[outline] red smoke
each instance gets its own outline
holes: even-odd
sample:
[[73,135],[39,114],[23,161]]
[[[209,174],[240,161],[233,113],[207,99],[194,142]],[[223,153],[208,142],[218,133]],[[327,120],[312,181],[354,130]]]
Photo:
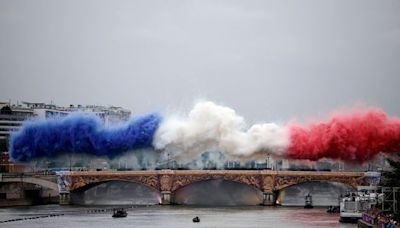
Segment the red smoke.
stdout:
[[286,157],[293,159],[307,159],[316,161],[323,158],[334,159],[355,163],[361,163],[374,158],[374,156],[381,152],[388,153],[400,152],[400,119],[396,118],[388,117],[383,111],[375,109],[370,109],[363,112],[357,112],[349,114],[338,114],[331,117],[331,119],[325,122],[315,122],[306,127],[296,124],[289,125],[290,133],[290,143]]

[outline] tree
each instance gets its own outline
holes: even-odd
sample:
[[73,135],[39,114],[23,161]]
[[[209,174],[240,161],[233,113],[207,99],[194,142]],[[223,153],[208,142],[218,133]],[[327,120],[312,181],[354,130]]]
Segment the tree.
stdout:
[[382,174],[382,183],[381,181],[382,186],[389,187],[400,187],[400,154],[397,154],[398,159],[394,159],[388,158],[387,160],[390,166],[391,166],[391,170],[389,171],[384,171]]

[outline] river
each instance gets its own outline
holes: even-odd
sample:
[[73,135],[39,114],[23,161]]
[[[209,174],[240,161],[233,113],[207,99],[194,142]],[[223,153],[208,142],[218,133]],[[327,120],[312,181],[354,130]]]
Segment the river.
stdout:
[[[242,207],[238,206],[232,207],[206,207],[184,206],[137,206],[128,209],[128,216],[125,218],[111,218],[112,212],[103,210],[111,209],[110,205],[102,207],[74,206],[45,205],[41,206],[2,208],[0,210],[0,221],[15,219],[24,219],[24,220],[0,223],[0,227],[4,227],[11,228],[15,227],[22,228],[73,228],[77,227],[88,228],[112,227],[119,228],[146,227],[181,228],[194,227],[198,228],[203,227],[227,228],[240,227],[277,227],[281,228],[294,227],[335,227],[352,228],[357,226],[354,224],[342,224],[338,222],[339,214],[332,214],[326,213],[326,208],[303,209],[302,207],[272,207],[254,206]],[[60,216],[31,219],[26,218],[45,216],[50,214],[56,214]],[[200,217],[200,223],[193,223],[192,218],[196,216]]]

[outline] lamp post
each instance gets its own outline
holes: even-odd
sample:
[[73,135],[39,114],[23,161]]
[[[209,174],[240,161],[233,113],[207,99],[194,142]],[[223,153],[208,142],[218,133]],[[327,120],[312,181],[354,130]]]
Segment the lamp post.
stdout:
[[71,156],[73,155],[69,154],[69,171],[72,171],[72,161],[71,158],[72,160]]
[[170,169],[170,163],[169,165],[170,159],[170,153],[167,153],[167,169]]
[[266,169],[270,168],[269,167],[269,163],[270,155],[271,154],[267,153],[266,165]]

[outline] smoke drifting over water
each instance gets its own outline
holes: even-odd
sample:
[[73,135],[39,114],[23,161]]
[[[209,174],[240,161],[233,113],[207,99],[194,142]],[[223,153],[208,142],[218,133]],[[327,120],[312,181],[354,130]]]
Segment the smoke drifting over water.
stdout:
[[42,121],[29,122],[18,132],[12,135],[10,149],[12,159],[20,161],[28,161],[40,157],[52,157],[65,153],[84,153],[102,156],[114,157],[129,151],[145,148],[166,154],[179,162],[189,162],[197,159],[205,152],[220,152],[228,159],[246,161],[251,160],[264,159],[267,153],[272,156],[289,159],[299,159],[318,160],[324,158],[354,163],[362,163],[374,158],[379,153],[394,153],[400,151],[400,119],[387,116],[382,110],[372,109],[333,115],[328,121],[316,121],[306,126],[294,123],[280,126],[275,123],[268,123],[258,124],[248,127],[243,118],[230,108],[218,105],[212,102],[201,102],[196,104],[186,117],[168,116],[162,116],[158,114],[152,114],[133,119],[125,124],[108,128],[103,127],[101,120],[93,115],[81,114],[72,114],[65,118]]

